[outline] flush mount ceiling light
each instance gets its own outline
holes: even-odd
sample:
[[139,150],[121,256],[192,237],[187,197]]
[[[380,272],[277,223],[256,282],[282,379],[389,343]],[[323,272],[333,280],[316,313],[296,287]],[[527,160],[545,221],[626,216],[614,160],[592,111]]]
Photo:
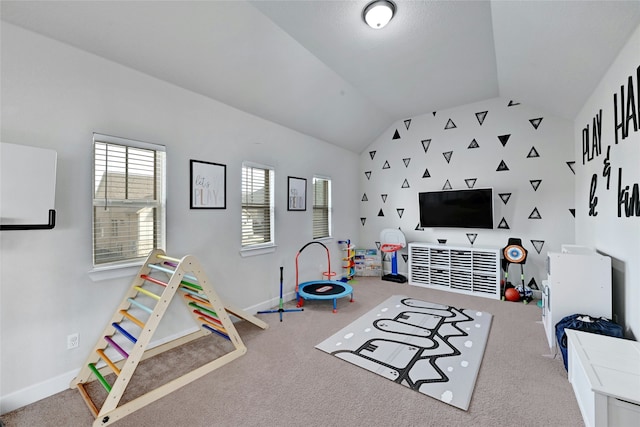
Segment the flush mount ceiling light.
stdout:
[[395,4],[388,0],[377,0],[368,4],[363,11],[363,17],[365,21],[371,28],[378,29],[384,28],[393,17],[396,9]]

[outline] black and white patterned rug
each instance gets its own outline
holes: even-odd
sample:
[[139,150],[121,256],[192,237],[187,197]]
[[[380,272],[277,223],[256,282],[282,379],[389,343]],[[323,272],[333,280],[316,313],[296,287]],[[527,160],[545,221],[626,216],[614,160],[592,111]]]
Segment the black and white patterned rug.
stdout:
[[492,317],[489,313],[437,304],[398,295],[391,297],[352,323],[316,346],[319,349],[412,389],[464,410],[468,409],[491,326]]

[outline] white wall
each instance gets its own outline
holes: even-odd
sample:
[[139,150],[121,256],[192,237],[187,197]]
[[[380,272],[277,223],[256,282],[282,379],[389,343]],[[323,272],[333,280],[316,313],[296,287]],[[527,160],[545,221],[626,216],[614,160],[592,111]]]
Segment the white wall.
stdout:
[[[614,288],[613,287],[614,313],[618,314],[618,322],[624,325],[627,335],[640,336],[640,201],[636,192],[635,201],[630,203],[632,214],[628,217],[625,211],[618,215],[619,197],[632,197],[634,189],[640,185],[640,27],[638,27],[584,106],[575,121],[576,181],[576,243],[592,247],[603,253],[612,257]],[[615,130],[614,94],[617,94],[618,123],[624,122],[630,124],[626,138],[622,137],[622,129]],[[593,134],[593,122],[601,110],[601,136],[594,145]],[[583,130],[589,128],[588,145],[590,149],[583,162]],[[634,109],[628,104],[628,93],[632,86]],[[621,110],[621,85],[624,96],[624,114]],[[592,180],[595,175],[595,184],[592,191]],[[615,138],[616,132],[619,138],[617,144]],[[629,186],[628,192],[623,191]]]
[[[54,230],[2,231],[1,250],[0,326],[1,338],[1,412],[6,412],[66,388],[90,351],[129,286],[135,270],[122,277],[94,281],[88,272],[92,269],[91,244],[91,215],[92,131],[166,145],[167,149],[168,221],[167,253],[178,258],[190,253],[197,257],[223,300],[253,311],[277,304],[280,265],[285,267],[285,292],[292,294],[295,284],[295,254],[311,237],[312,210],[309,204],[306,212],[287,212],[286,207],[287,176],[306,177],[310,186],[313,173],[331,177],[333,184],[333,230],[336,240],[326,242],[332,254],[332,265],[340,266],[338,239],[356,239],[358,211],[358,175],[356,154],[239,111],[212,100],[3,22],[1,83],[2,141],[57,150],[58,156],[56,195],[57,224]],[[272,165],[276,171],[276,251],[271,254],[244,258],[240,256],[240,176],[242,160]],[[189,163],[191,159],[227,164],[227,210],[189,210]],[[153,341],[180,334],[194,326],[182,305],[173,305]],[[301,272],[301,280],[318,279],[326,260],[321,253],[305,253],[307,269]],[[81,345],[77,350],[66,350],[66,336],[78,331]]]
[[[540,289],[546,276],[546,252],[560,250],[561,243],[574,243],[574,174],[567,162],[574,162],[572,127],[571,122],[507,99],[497,98],[401,120],[388,129],[360,155],[360,215],[364,224],[360,226],[360,241],[372,248],[378,242],[381,228],[402,228],[408,241],[435,242],[439,239],[448,239],[446,244],[503,248],[510,237],[521,238],[528,255],[525,267],[525,283],[529,284],[533,279]],[[419,228],[418,192],[444,190],[446,186],[453,189],[494,188],[494,229]],[[398,260],[398,271],[407,271],[406,249],[403,258]],[[519,268],[511,265],[511,278],[519,284]],[[504,145],[498,137],[509,135]],[[509,170],[498,170],[502,161]],[[530,182],[540,180],[536,188]],[[451,153],[448,162],[445,153]]]

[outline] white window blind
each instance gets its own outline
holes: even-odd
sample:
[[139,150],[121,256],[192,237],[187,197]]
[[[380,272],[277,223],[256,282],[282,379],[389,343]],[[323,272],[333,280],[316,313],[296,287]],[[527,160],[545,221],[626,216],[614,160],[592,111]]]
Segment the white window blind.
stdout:
[[242,248],[248,248],[252,246],[274,245],[274,198],[273,191],[274,173],[273,169],[267,166],[255,165],[247,163],[243,163],[242,170]]
[[315,239],[329,237],[331,236],[331,180],[326,178],[314,177],[313,182],[313,238]]
[[165,249],[165,150],[163,146],[103,135],[94,134],[93,256],[94,266],[126,264],[141,260],[155,248]]

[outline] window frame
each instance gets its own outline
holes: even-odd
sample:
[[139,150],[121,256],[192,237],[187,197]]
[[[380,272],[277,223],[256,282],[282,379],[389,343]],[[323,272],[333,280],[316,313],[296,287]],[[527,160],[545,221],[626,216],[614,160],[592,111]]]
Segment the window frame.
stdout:
[[[145,208],[154,208],[152,247],[149,252],[154,249],[166,249],[166,170],[167,166],[166,153],[166,147],[162,145],[97,133],[93,133],[92,150],[92,209],[91,220],[92,258],[93,272],[113,270],[142,265],[148,253],[139,256],[127,257],[113,261],[103,262],[98,262],[98,246],[96,239],[98,234],[96,212],[96,208],[109,207],[130,208],[134,207]],[[153,177],[155,198],[148,200],[144,199],[130,200],[107,199],[100,197],[97,193],[96,173],[98,173],[97,148],[99,144],[104,144],[129,148],[154,151],[153,169]],[[137,239],[130,239],[138,246],[141,241],[140,234]],[[112,225],[115,219],[108,218]],[[125,181],[129,179],[127,173]],[[125,169],[128,173],[131,169]],[[158,166],[157,162],[161,162]]]
[[[331,239],[333,238],[332,231],[332,182],[330,177],[318,175],[314,175],[312,179],[312,189],[313,187],[312,195],[313,199],[312,204],[312,236],[313,240]],[[316,236],[316,208],[326,209],[327,214],[326,229],[326,235],[320,236]],[[326,197],[327,203],[326,207],[323,205],[317,205],[316,188],[317,190],[316,181],[320,180],[327,182],[327,192]]]
[[[275,235],[275,168],[268,165],[247,161],[243,161],[241,167],[241,210],[240,251],[243,256],[252,255],[256,255],[271,252],[276,248]],[[263,209],[267,209],[269,213],[269,240],[264,242],[256,243],[245,243],[245,234],[243,229],[247,220],[245,217],[246,206],[244,193],[245,185],[245,169],[248,168],[262,170],[267,172],[269,183],[268,208],[264,205]]]

